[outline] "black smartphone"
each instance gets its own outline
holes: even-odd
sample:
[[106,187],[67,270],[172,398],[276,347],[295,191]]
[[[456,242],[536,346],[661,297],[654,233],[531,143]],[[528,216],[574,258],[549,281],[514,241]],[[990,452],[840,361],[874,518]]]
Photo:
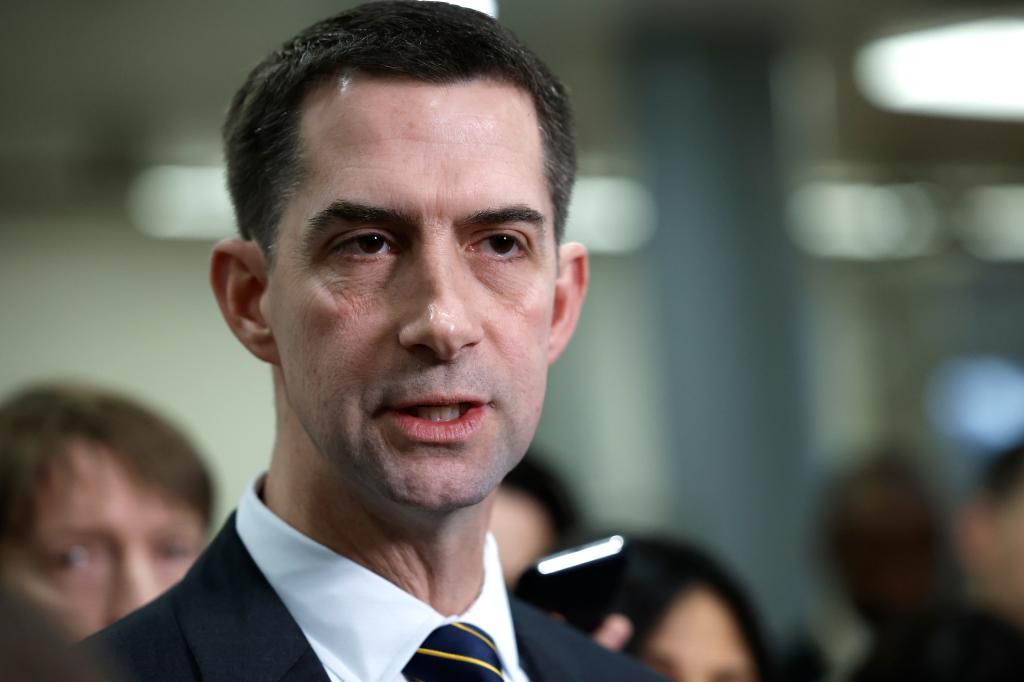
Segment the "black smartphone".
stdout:
[[561,615],[571,624],[589,634],[598,628],[610,611],[619,591],[626,569],[625,541],[622,536],[614,535],[609,537],[545,557],[522,575],[514,591],[515,595],[545,611]]

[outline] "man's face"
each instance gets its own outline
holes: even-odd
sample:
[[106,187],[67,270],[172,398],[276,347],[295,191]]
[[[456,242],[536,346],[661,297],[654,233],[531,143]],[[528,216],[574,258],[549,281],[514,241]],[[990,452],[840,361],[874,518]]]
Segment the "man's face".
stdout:
[[[354,492],[420,509],[446,511],[480,502],[520,458],[534,434],[543,401],[547,369],[569,338],[552,330],[568,311],[574,322],[579,301],[565,303],[552,221],[553,210],[544,177],[542,147],[535,110],[527,93],[489,79],[442,85],[356,74],[339,82],[318,87],[306,99],[300,128],[306,173],[280,223],[275,260],[260,307],[273,337],[273,352],[287,405],[319,450]],[[581,246],[561,247],[576,255],[586,281]]]
[[979,595],[986,605],[1024,627],[1024,490],[1019,489],[1008,498],[998,502],[981,497],[972,501],[961,513],[958,526],[960,555]]
[[138,483],[108,452],[94,445],[79,442],[71,444],[66,455],[51,466],[34,499],[34,525],[25,546],[14,547],[4,575],[10,586],[49,612],[75,639],[90,635],[159,595],[182,577],[201,551],[204,541],[204,523],[197,512]]
[[758,679],[754,659],[735,616],[725,601],[709,588],[695,587],[677,595],[662,617],[660,622],[644,644],[641,659],[651,668],[674,682],[754,682]]

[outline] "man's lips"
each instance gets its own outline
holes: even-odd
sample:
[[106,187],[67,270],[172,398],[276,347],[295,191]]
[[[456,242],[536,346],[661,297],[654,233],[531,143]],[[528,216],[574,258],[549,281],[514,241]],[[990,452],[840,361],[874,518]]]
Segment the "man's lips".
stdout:
[[469,439],[482,423],[490,406],[478,397],[470,396],[446,396],[444,397],[428,397],[393,403],[382,410],[381,416],[387,426],[408,440],[425,443],[458,443]]
[[395,411],[413,414],[422,414],[424,418],[431,419],[435,413],[440,415],[457,413],[464,414],[469,408],[483,406],[487,401],[477,395],[448,394],[444,395],[430,395],[390,401],[384,405],[382,411]]
[[460,403],[440,405],[417,405],[399,410],[401,412],[422,419],[434,422],[447,422],[457,419],[468,411],[473,404],[465,401]]

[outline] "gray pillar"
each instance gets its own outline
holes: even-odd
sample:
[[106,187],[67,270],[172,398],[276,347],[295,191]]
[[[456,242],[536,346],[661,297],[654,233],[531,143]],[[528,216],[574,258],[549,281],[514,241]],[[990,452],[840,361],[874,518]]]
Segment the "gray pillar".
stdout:
[[779,160],[774,144],[769,80],[774,54],[769,46],[674,38],[641,46],[633,59],[637,115],[661,219],[650,255],[658,283],[664,348],[671,465],[676,491],[673,522],[680,534],[697,539],[724,559],[752,590],[765,619],[776,634],[796,627],[807,597],[808,556],[805,547],[807,461],[801,371],[796,257],[783,229]]

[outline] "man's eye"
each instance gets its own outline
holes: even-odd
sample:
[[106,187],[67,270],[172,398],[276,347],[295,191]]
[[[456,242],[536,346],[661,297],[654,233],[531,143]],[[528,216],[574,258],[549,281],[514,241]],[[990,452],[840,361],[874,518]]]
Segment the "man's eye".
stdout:
[[484,251],[493,255],[506,257],[518,255],[522,250],[520,243],[515,237],[507,234],[496,234],[489,236],[483,240],[482,245]]
[[74,545],[63,551],[56,554],[54,558],[54,562],[60,570],[70,571],[82,569],[88,566],[93,558],[90,551],[87,547],[80,545]]
[[387,239],[382,235],[377,233],[370,233],[357,236],[346,240],[340,243],[338,247],[338,251],[345,254],[360,256],[377,255],[391,251],[391,246]]
[[161,559],[168,560],[176,560],[189,558],[193,557],[195,553],[191,546],[183,542],[180,543],[174,542],[159,545],[157,549],[157,553]]

